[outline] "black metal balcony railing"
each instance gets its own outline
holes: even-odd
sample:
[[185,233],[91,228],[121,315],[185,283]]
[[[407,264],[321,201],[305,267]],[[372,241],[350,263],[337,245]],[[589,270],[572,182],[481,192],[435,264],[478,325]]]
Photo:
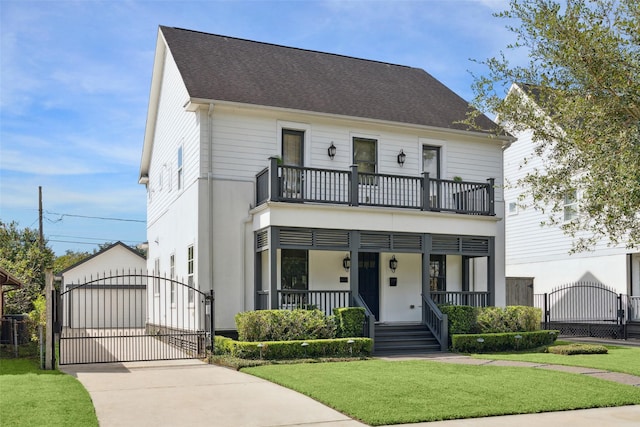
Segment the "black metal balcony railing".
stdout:
[[277,159],[272,158],[270,166],[257,174],[257,205],[271,201],[329,203],[356,206],[360,205],[420,209],[426,211],[440,211],[476,215],[494,216],[494,179],[490,178],[484,183],[457,181],[430,178],[428,172],[419,177],[364,173],[359,173],[356,165],[345,171],[277,165]]

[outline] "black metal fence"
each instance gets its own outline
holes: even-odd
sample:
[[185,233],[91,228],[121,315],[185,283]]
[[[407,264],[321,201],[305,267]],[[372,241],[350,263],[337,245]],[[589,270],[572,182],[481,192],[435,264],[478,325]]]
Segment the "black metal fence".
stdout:
[[121,273],[116,272],[88,278],[79,283],[63,284],[64,288],[58,295],[56,307],[56,328],[59,333],[60,364],[75,364],[199,358],[205,355],[207,346],[212,345],[214,326],[214,304],[213,291],[207,294],[192,286],[170,278],[133,272]]
[[543,314],[543,324],[545,329],[557,329],[564,335],[606,337],[623,338],[625,325],[628,319],[629,307],[629,299],[626,295],[617,293],[614,289],[597,282],[575,282],[556,287],[550,293],[534,294],[534,306],[540,308]]

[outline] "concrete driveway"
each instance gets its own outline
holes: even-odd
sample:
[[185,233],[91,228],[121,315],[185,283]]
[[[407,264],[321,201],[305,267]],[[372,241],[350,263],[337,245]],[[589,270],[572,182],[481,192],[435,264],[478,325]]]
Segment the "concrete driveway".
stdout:
[[197,360],[180,361],[115,363],[61,366],[61,370],[77,378],[91,395],[101,427],[122,426],[226,426],[285,426],[312,425],[316,427],[354,427],[362,424],[303,395],[261,379],[222,367],[205,364]]

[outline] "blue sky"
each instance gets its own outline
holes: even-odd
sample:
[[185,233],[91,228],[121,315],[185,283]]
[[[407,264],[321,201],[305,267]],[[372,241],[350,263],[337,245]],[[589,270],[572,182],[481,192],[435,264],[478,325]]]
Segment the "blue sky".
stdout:
[[58,256],[69,250],[93,251],[98,243],[120,241],[133,245],[146,240],[146,198],[144,186],[137,184],[158,24],[308,49],[317,50],[423,68],[467,100],[472,98],[470,71],[481,74],[484,70],[469,59],[481,60],[497,55],[513,38],[502,20],[491,15],[507,7],[507,0],[322,1],[54,1],[0,0],[0,221],[17,221],[20,227],[38,228],[38,186],[43,186],[44,233]]

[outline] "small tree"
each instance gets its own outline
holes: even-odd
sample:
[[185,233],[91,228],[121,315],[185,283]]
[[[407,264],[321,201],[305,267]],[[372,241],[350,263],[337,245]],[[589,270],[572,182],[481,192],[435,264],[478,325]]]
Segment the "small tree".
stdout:
[[[636,0],[567,0],[563,2],[551,0],[510,0],[510,9],[495,15],[517,23],[508,27],[517,37],[517,42],[506,47],[510,50],[527,50],[530,62],[523,66],[512,66],[505,55],[483,61],[489,70],[487,75],[476,78],[474,104],[479,110],[497,112],[499,121],[514,133],[530,129],[536,147],[534,155],[543,158],[543,168],[531,172],[515,184],[532,196],[534,206],[548,213],[552,224],[558,224],[566,196],[579,191],[578,207],[580,214],[577,220],[561,225],[565,232],[574,238],[574,250],[590,249],[598,240],[607,239],[613,244],[626,243],[630,248],[640,244],[640,3]],[[500,89],[508,87],[514,82],[523,84],[524,91],[513,91],[509,97]]]

